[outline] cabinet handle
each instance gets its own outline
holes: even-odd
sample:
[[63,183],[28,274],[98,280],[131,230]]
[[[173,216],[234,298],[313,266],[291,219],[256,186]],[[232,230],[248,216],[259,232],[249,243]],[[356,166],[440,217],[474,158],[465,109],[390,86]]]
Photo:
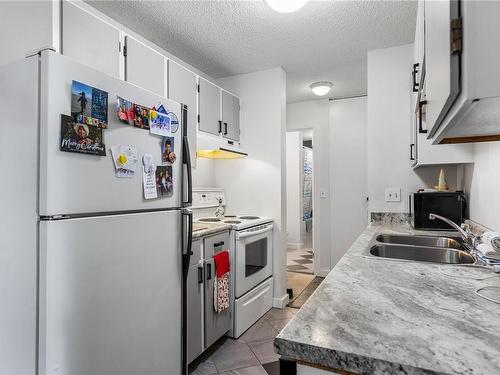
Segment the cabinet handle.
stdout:
[[225,128],[224,135],[227,135],[228,133],[228,125],[225,121],[224,126]]
[[418,73],[419,63],[417,63],[413,64],[412,76],[413,78],[413,92],[418,92],[419,90],[419,82],[416,81],[417,75]]
[[217,132],[222,133],[222,122],[220,119],[218,122],[219,127],[219,131]]
[[203,267],[199,266],[201,267],[198,267],[198,283],[201,284],[203,283]]
[[425,99],[424,101],[420,101],[418,106],[419,120],[419,133],[423,134],[427,133],[427,129],[423,129],[422,122],[422,107],[427,104],[427,101]]
[[410,145],[410,160],[413,161],[415,160],[413,153],[414,148],[415,144],[413,143],[411,144]]
[[224,245],[224,241],[221,241],[213,244],[214,248],[216,248]]
[[209,262],[207,265],[207,282],[209,279],[210,281],[212,277],[211,270],[211,265]]

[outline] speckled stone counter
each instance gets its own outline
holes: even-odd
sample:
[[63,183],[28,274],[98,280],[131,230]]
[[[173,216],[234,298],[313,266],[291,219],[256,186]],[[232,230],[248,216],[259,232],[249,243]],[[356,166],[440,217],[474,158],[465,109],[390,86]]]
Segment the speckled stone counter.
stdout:
[[[455,273],[455,266],[442,266],[436,264],[398,261],[364,257],[365,252],[375,233],[439,234],[435,232],[414,231],[406,224],[371,224],[359,237],[310,298],[275,339],[275,351],[285,358],[357,373],[370,374],[500,374],[500,305],[481,298],[474,291],[480,287],[490,285],[500,286],[500,276],[489,272],[485,281],[446,276]],[[469,275],[478,270],[457,266],[462,274]]]
[[232,228],[231,224],[219,223],[201,223],[195,222],[193,230],[193,239],[195,239],[217,233],[222,232],[226,230],[230,230]]

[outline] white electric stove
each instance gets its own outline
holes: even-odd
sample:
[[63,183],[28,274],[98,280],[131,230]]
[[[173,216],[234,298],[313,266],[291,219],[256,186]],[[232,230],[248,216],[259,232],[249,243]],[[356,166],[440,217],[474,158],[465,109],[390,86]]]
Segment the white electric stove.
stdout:
[[273,222],[272,218],[254,215],[238,215],[226,214],[222,217],[218,218],[214,216],[220,200],[225,208],[225,194],[222,189],[212,188],[198,188],[193,190],[193,204],[192,209],[195,222],[209,224],[222,223],[231,225],[230,238],[231,286],[231,308],[233,327],[229,335],[237,338],[272,307],[273,287],[272,267],[273,245]]

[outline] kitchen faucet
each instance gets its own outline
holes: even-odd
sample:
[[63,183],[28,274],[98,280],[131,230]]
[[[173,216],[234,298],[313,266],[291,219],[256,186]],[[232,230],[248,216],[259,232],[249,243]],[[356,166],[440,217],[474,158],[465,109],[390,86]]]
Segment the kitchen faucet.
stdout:
[[477,238],[470,230],[469,226],[466,223],[461,226],[458,225],[451,220],[439,215],[430,212],[429,217],[430,220],[438,219],[448,224],[458,231],[464,241],[466,241],[468,247],[471,252],[475,249]]

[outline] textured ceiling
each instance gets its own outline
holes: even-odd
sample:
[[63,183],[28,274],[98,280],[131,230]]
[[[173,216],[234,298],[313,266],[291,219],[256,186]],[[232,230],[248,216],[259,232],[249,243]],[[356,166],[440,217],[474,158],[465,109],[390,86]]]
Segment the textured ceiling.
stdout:
[[298,11],[290,14],[281,14],[272,10],[262,1],[99,1],[87,0],[88,3],[171,53],[215,78],[256,71],[281,66],[287,71],[287,102],[316,99],[307,86],[314,81],[329,80],[335,83],[330,97],[340,97],[366,93],[366,54],[368,50],[405,44],[413,41],[416,16],[416,1],[311,1]]

